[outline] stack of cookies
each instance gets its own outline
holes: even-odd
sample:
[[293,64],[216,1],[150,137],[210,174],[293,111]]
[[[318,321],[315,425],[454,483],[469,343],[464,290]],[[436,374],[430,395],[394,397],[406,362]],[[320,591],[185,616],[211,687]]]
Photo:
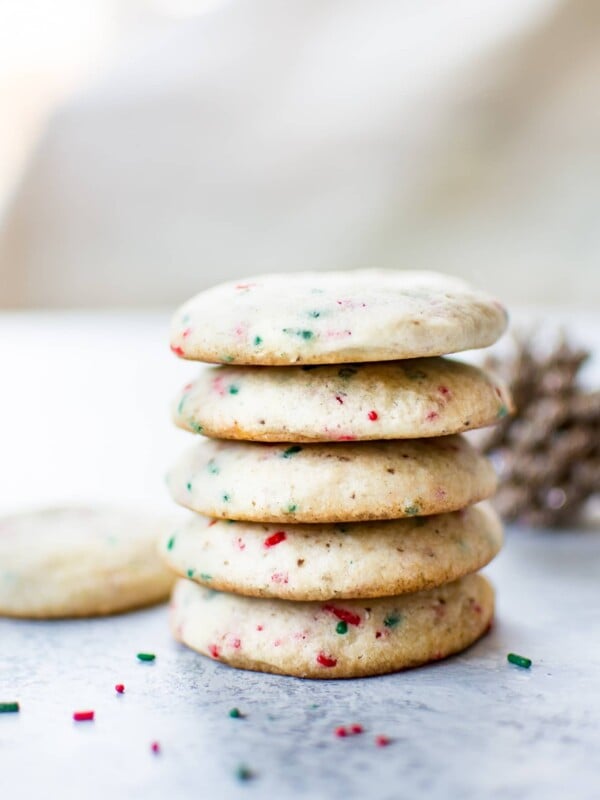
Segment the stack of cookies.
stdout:
[[394,671],[448,656],[469,646],[489,628],[493,614],[493,590],[478,571],[494,557],[503,543],[500,521],[485,502],[497,485],[492,467],[459,433],[494,423],[512,410],[508,392],[495,378],[472,366],[438,356],[493,344],[506,327],[506,313],[497,302],[457,280],[430,272],[367,271],[268,275],[218,286],[191,299],[175,316],[171,347],[182,358],[221,364],[207,368],[176,398],[175,422],[200,436],[167,477],[173,498],[193,512],[188,522],[166,538],[161,550],[169,566],[181,576],[173,596],[172,621],[175,637],[198,652],[237,667],[314,678],[356,677]]

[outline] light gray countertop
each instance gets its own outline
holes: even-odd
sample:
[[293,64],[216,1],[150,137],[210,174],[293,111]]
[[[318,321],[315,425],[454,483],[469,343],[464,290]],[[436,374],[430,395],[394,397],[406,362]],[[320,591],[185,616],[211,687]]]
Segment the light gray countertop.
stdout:
[[[0,701],[19,699],[21,713],[0,715],[0,799],[191,798],[226,800],[230,798],[416,800],[509,798],[554,800],[600,798],[600,532],[533,533],[511,529],[505,549],[487,571],[498,591],[497,621],[489,636],[462,655],[424,668],[381,678],[331,682],[307,681],[236,671],[198,656],[170,641],[166,607],[107,619],[44,623],[0,620]],[[0,314],[0,357],[4,387],[0,395],[0,513],[41,505],[91,501],[150,506],[161,513],[173,509],[161,483],[164,472],[189,439],[170,425],[168,404],[175,391],[198,369],[171,357],[166,345],[168,314]],[[583,342],[600,343],[600,328],[590,315],[562,317]],[[334,738],[334,726],[360,722],[366,733],[347,739]],[[531,657],[534,663],[528,672],[505,663],[509,650]],[[73,723],[72,711],[91,708],[97,713],[94,723]],[[256,778],[241,785],[234,775],[240,762],[255,770]],[[134,655],[142,649],[157,652],[155,664],[139,664]],[[388,748],[376,748],[373,737],[381,732],[394,739]],[[230,719],[227,712],[235,706],[247,715],[243,720]],[[161,743],[160,756],[149,751],[153,739]],[[116,697],[113,686],[124,682],[126,694]]]
[[[335,798],[508,798],[531,799],[598,798],[600,791],[600,656],[599,617],[600,534],[596,532],[534,533],[511,529],[505,550],[488,570],[498,590],[497,622],[487,637],[464,654],[430,666],[385,677],[346,681],[306,681],[233,670],[190,652],[170,641],[165,607],[108,619],[44,623],[0,620],[1,699],[20,699],[21,713],[0,716],[0,796],[17,799],[44,796],[52,798]],[[342,740],[334,736],[335,725],[361,723],[366,733]],[[509,650],[531,657],[534,663],[529,671],[506,664]],[[72,723],[71,712],[91,707],[97,714],[93,723]],[[242,762],[256,773],[252,780],[241,784],[234,773]],[[137,663],[136,652],[149,649],[158,655],[154,664]],[[389,747],[376,748],[373,737],[382,732],[393,739]],[[232,720],[227,712],[237,706],[247,717]],[[117,696],[113,687],[118,681],[127,685],[125,695]],[[157,739],[163,751],[155,756],[149,747]]]

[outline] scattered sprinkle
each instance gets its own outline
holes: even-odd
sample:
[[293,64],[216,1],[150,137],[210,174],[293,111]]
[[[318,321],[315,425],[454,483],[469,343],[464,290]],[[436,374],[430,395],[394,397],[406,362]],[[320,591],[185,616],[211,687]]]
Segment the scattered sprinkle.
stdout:
[[331,656],[327,655],[320,651],[316,657],[317,663],[324,667],[330,668],[335,667],[337,663],[337,659]]
[[370,412],[369,410],[368,416],[369,420],[374,421],[378,420],[378,414],[375,410],[371,410]]
[[94,710],[89,710],[87,711],[78,711],[73,713],[73,721],[94,721]]
[[171,345],[170,348],[172,352],[178,356],[183,357],[184,353],[183,349],[179,346]]
[[400,615],[396,614],[388,614],[384,619],[384,626],[389,628],[393,628],[397,626],[401,619]]
[[19,712],[20,708],[18,701],[11,701],[9,702],[0,702],[0,713],[10,713]]
[[343,621],[341,621],[337,623],[336,628],[336,632],[339,634],[346,634],[348,630],[348,626],[347,622]]
[[206,581],[210,581],[214,578],[210,574],[202,572],[201,574],[200,572],[200,579]]
[[287,513],[292,513],[296,512],[297,508],[297,505],[292,503],[293,504],[289,504],[287,508]]
[[521,656],[510,652],[507,656],[507,661],[512,664],[524,668],[529,669],[532,664],[532,660],[526,657]]
[[235,776],[239,781],[244,782],[250,780],[254,777],[254,773],[247,765],[241,764],[236,767]]
[[189,420],[188,422],[189,426],[193,432],[198,433],[202,433],[203,429],[203,426],[195,421],[196,420]]
[[144,652],[140,652],[136,654],[139,661],[146,662],[150,662],[154,661],[156,657],[154,653]]
[[263,544],[265,548],[270,548],[280,543],[286,539],[286,535],[285,531],[277,531],[265,538]]
[[172,550],[175,544],[176,538],[177,537],[173,536],[168,540],[167,545],[167,550]]
[[150,746],[151,751],[155,754],[159,754],[160,752],[160,745],[158,741],[153,741]]
[[408,516],[410,516],[418,514],[420,509],[418,504],[411,504],[413,505],[409,505],[404,508],[404,514]]
[[115,685],[115,691],[119,694],[123,694],[125,690],[125,688],[124,684],[120,683]]
[[230,718],[239,719],[244,717],[245,716],[241,713],[237,707],[233,707],[228,713],[228,714]]
[[353,735],[358,735],[362,734],[364,729],[363,729],[362,725],[355,723],[351,725],[350,730]]
[[262,339],[260,336],[255,336],[253,342],[254,346],[257,346],[261,345],[263,340]]
[[334,733],[336,737],[341,738],[347,737],[348,733],[344,726],[339,726],[334,729]]
[[188,578],[192,579],[195,573],[195,572],[194,568],[188,568],[186,572]]
[[349,610],[327,604],[323,606],[323,610],[331,613],[340,620],[352,625],[356,626],[360,625],[361,619],[359,615]]
[[231,497],[229,494],[225,493],[222,496],[222,500],[225,502],[229,502],[231,498]]
[[299,445],[294,445],[289,447],[283,452],[282,457],[285,458],[290,458],[291,456],[296,454],[302,450],[302,447]]
[[377,735],[375,738],[375,743],[377,747],[383,747],[388,746],[391,742],[391,740],[388,736],[380,734],[382,735]]
[[234,395],[238,394],[239,392],[239,388],[237,385],[233,384],[229,387],[229,394]]
[[186,485],[187,491],[191,491],[192,489],[192,483],[188,481]]

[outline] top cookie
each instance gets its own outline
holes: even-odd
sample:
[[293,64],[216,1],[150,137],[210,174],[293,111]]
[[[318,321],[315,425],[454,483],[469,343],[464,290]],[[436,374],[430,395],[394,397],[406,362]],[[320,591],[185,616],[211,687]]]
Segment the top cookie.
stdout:
[[378,361],[442,355],[492,345],[506,329],[507,315],[503,307],[489,296],[473,289],[461,280],[433,272],[382,270],[272,274],[221,284],[197,295],[180,308],[172,323],[171,350],[183,358],[208,362],[254,365],[325,364]]

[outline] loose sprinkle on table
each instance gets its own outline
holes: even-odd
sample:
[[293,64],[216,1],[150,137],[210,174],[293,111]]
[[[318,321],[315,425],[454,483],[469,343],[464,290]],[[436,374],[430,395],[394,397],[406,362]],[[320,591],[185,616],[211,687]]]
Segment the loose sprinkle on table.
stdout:
[[123,694],[125,690],[125,688],[124,684],[120,683],[115,685],[115,691],[119,694]]
[[161,753],[160,752],[160,745],[158,741],[153,741],[150,746],[152,753],[157,754]]
[[335,736],[339,738],[343,738],[347,736],[349,734],[344,726],[339,726],[335,728],[334,732]]
[[244,716],[239,710],[237,707],[233,707],[228,713],[228,714],[230,718],[239,719],[243,718]]
[[354,735],[358,735],[363,733],[363,729],[362,725],[356,723],[351,725],[350,729],[352,734]]
[[247,781],[253,778],[254,774],[249,767],[243,764],[241,764],[236,767],[235,773],[235,777],[240,781]]
[[526,669],[530,668],[532,664],[532,660],[526,657],[521,656],[510,652],[507,656],[507,661],[512,664]]
[[139,661],[146,662],[150,662],[154,661],[156,657],[154,653],[140,652],[141,653],[137,653],[137,658]]
[[385,735],[377,735],[375,738],[375,742],[376,746],[380,747],[384,747],[390,745],[391,741],[389,737]]
[[94,721],[94,713],[93,709],[88,711],[79,711],[73,713],[73,721]]
[[0,713],[8,713],[19,712],[20,708],[18,701],[12,701],[10,702],[0,702]]

